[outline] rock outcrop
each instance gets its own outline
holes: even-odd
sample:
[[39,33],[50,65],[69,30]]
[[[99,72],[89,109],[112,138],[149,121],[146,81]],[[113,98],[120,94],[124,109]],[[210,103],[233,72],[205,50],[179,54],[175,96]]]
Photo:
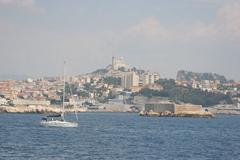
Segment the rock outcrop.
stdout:
[[236,115],[240,115],[240,108],[237,107],[233,105],[218,105],[216,106],[208,107],[207,110],[214,114],[221,114]]
[[176,114],[175,115],[175,116],[180,117],[189,117],[204,118],[211,118],[215,117],[214,114],[213,114],[210,112],[205,111],[201,112],[194,112],[188,111],[190,112],[184,112]]
[[202,118],[211,118],[216,117],[211,112],[205,111],[186,111],[179,113],[174,113],[167,111],[158,113],[158,112],[151,111],[147,112],[146,111],[142,111],[138,114],[141,116],[150,116],[167,117],[185,117]]
[[165,103],[150,103],[145,105],[145,111],[141,111],[139,114],[141,116],[152,116],[171,117],[204,117],[209,118],[214,117],[213,113],[210,112],[204,108],[200,105],[187,104],[183,104]]
[[178,71],[176,79],[179,81],[189,81],[194,80],[196,81],[209,80],[213,81],[218,80],[222,83],[227,82],[227,80],[224,76],[214,73],[199,73],[187,71],[181,70],[179,71]]

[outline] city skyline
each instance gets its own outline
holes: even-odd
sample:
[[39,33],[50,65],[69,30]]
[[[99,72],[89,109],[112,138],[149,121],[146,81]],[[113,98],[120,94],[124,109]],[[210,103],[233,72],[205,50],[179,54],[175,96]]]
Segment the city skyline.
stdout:
[[138,68],[159,72],[162,77],[175,78],[178,70],[188,70],[196,72],[212,72],[224,75],[229,79],[240,80],[240,73],[238,72],[240,55],[239,53],[240,49],[239,43],[240,39],[240,3],[235,0],[214,0],[210,1],[202,0],[184,0],[180,2],[176,0],[170,2],[153,0],[149,1],[135,1],[137,0],[116,2],[110,1],[78,1],[74,0],[70,2],[65,0],[54,1],[38,0],[0,0],[0,70],[0,74],[22,74],[32,76],[62,75],[63,60],[68,61],[67,68],[67,73],[71,75],[87,73],[106,66],[111,63],[111,56],[123,56],[127,63]]

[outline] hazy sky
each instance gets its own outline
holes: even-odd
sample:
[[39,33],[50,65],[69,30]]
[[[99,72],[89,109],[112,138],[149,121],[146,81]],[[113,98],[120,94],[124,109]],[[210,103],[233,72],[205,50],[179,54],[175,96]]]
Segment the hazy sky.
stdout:
[[32,76],[55,75],[60,75],[62,72],[62,66],[64,59],[67,61],[67,70],[68,74],[80,74],[92,71],[99,68],[102,68],[111,63],[111,56],[123,56],[127,63],[142,69],[146,69],[159,72],[164,77],[170,77],[175,78],[177,70],[183,69],[198,72],[213,72],[225,75],[228,78],[232,78],[236,80],[240,80],[240,0],[117,0],[7,0],[0,0],[0,74],[24,74]]

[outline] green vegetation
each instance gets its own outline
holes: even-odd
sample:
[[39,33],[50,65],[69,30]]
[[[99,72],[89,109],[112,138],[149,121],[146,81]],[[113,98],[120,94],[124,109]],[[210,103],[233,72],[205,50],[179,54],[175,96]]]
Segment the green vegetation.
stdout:
[[93,92],[95,89],[95,85],[92,85],[92,83],[86,83],[82,86],[84,86],[84,90],[91,92]]
[[164,79],[162,79],[156,82],[164,87],[162,91],[158,91],[149,89],[145,89],[141,90],[138,94],[145,96],[150,97],[154,96],[167,97],[175,101],[175,102],[179,102],[190,103],[199,105],[208,106],[216,105],[222,102],[227,103],[232,103],[231,97],[229,95],[225,95],[220,93],[215,93],[203,91],[198,89],[194,89],[180,86],[176,86],[175,81],[171,79],[170,80]]
[[99,69],[91,73],[94,74],[104,74],[108,72],[108,70],[106,69]]
[[[76,85],[72,84],[70,84],[66,82],[65,85],[65,89],[66,95],[77,95],[81,97],[88,97],[89,95],[87,91],[85,90],[78,90]],[[90,90],[91,85],[88,83],[85,85],[85,88],[88,88]]]
[[240,86],[229,86],[219,85],[218,88],[220,90],[234,90],[236,87],[239,91],[240,87]]
[[178,70],[177,76],[177,80],[182,80],[189,81],[194,79],[194,80],[198,81],[205,80],[209,80],[213,81],[218,80],[222,83],[227,82],[227,80],[224,76],[214,73],[198,73],[192,72],[181,70],[179,72]]
[[104,83],[111,85],[116,85],[114,86],[119,85],[121,84],[121,78],[117,77],[105,77],[103,80]]
[[73,84],[72,84],[65,82],[65,90],[66,94],[70,94],[70,95],[78,93],[77,92],[77,87]]

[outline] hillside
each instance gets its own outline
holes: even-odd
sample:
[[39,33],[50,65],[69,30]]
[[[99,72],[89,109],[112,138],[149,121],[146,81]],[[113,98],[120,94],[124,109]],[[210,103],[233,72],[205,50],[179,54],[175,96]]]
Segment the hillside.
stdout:
[[207,80],[211,80],[213,81],[218,80],[222,83],[227,82],[227,80],[224,76],[214,73],[199,73],[187,71],[181,70],[179,71],[178,71],[177,75],[176,80],[183,81],[189,81],[194,80],[198,81]]
[[190,103],[198,105],[201,105],[205,107],[212,106],[219,104],[231,104],[233,103],[231,98],[229,95],[225,95],[220,93],[213,93],[191,88],[179,86],[176,86],[175,82],[174,80],[160,79],[157,83],[162,86],[163,86],[163,90],[159,91],[154,90],[146,88],[141,90],[138,94],[143,96],[150,97],[166,97],[178,103],[179,102]]

